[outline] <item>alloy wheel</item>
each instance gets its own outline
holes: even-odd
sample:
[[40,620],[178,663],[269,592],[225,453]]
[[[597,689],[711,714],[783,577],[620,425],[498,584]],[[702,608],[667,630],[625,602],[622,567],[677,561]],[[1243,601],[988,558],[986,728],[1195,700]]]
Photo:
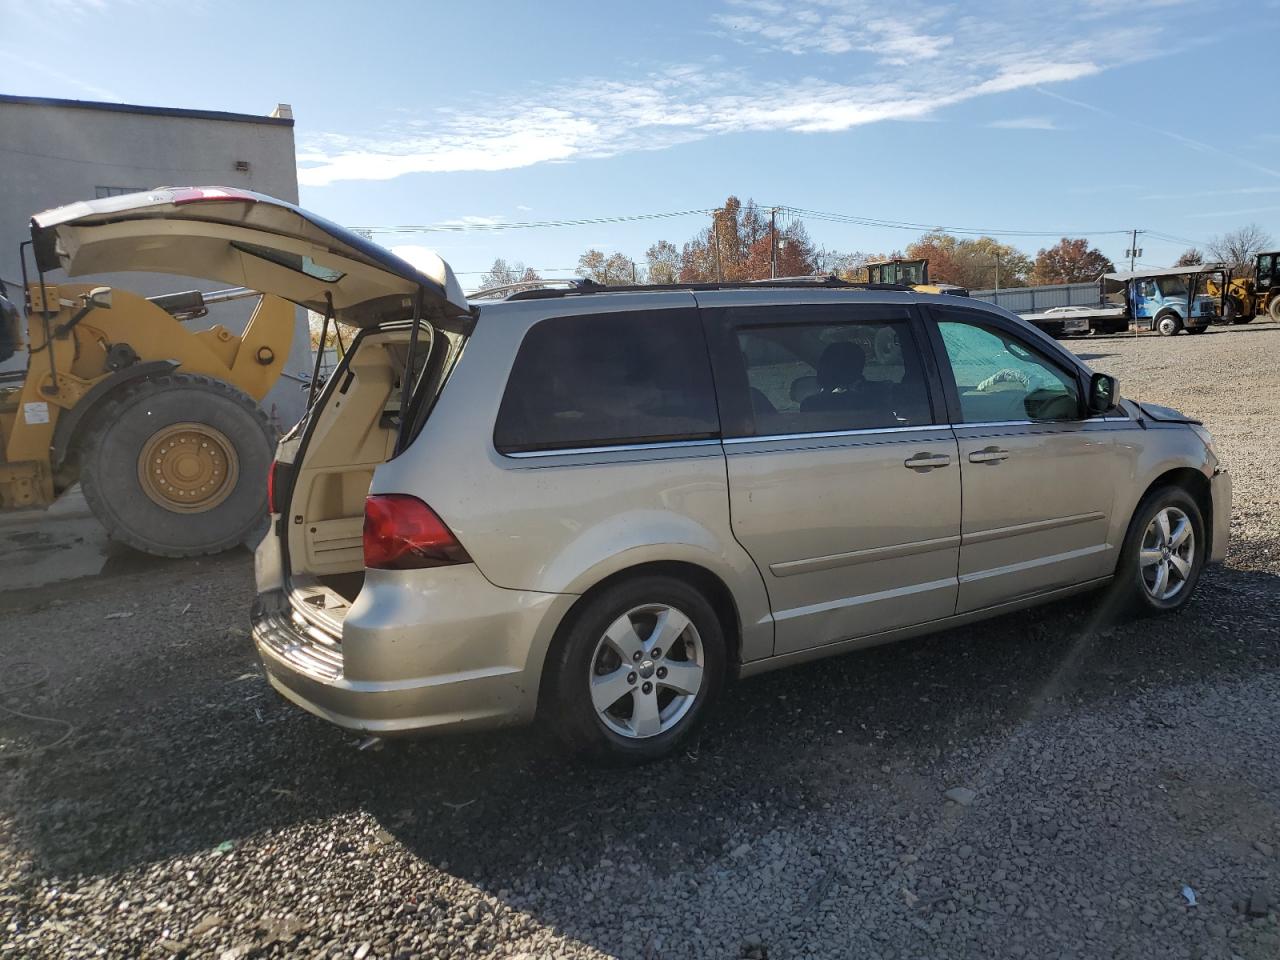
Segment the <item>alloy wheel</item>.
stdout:
[[627,739],[646,739],[671,730],[691,711],[701,691],[706,661],[701,637],[689,617],[671,605],[655,603],[637,606],[618,617],[598,640],[592,657],[588,680],[590,696],[598,718],[612,732]]
[[1179,507],[1167,506],[1160,509],[1151,520],[1144,534],[1139,553],[1139,562],[1144,586],[1149,596],[1159,602],[1167,602],[1175,598],[1185,587],[1192,573],[1195,555],[1195,534],[1190,518]]

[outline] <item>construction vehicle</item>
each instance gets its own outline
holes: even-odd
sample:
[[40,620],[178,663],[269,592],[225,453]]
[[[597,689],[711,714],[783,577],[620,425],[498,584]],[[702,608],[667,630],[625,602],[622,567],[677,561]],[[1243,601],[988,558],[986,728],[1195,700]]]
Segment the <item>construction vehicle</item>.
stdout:
[[970,292],[965,288],[957,285],[939,282],[931,283],[929,275],[929,261],[925,259],[912,259],[895,258],[887,260],[866,263],[868,282],[872,284],[889,284],[910,286],[915,292],[938,294],[949,294],[959,296],[968,296]]
[[1237,324],[1246,324],[1260,316],[1268,316],[1272,321],[1280,322],[1280,251],[1258,253],[1253,277],[1227,277],[1224,297],[1221,289],[1215,285],[1208,289],[1214,296],[1222,296],[1222,321]]
[[[130,264],[102,264],[52,244],[35,223],[32,227],[39,280],[27,283],[24,255],[27,370],[0,376],[0,509],[46,507],[78,481],[89,506],[112,538],[153,554],[178,557],[211,554],[239,544],[260,527],[266,515],[265,481],[277,437],[259,403],[280,376],[292,345],[296,312],[293,303],[242,288],[209,294],[194,291],[150,297],[97,285],[49,282],[44,273],[61,266],[78,274],[130,269]],[[239,336],[219,324],[196,332],[182,323],[205,315],[212,304],[248,297],[261,297],[248,324]],[[0,348],[20,349],[23,344],[13,303],[0,301]]]

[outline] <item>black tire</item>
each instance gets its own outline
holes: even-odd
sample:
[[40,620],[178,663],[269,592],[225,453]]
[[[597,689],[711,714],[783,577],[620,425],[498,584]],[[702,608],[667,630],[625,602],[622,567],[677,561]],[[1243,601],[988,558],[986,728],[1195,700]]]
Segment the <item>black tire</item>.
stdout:
[[[574,752],[608,763],[638,765],[674,754],[703,721],[723,687],[726,658],[724,635],[720,620],[704,595],[690,584],[665,576],[640,576],[613,584],[591,598],[563,625],[549,655],[540,710],[557,734]],[[701,645],[703,663],[700,686],[686,712],[668,729],[647,737],[622,736],[606,725],[593,704],[588,679],[597,673],[597,648],[609,627],[629,611],[648,605],[668,606],[684,614],[690,622]],[[643,684],[637,672],[635,682]]]
[[[1131,520],[1118,561],[1114,579],[1109,589],[1104,608],[1113,619],[1124,619],[1176,611],[1186,605],[1193,594],[1204,567],[1208,544],[1206,537],[1204,519],[1195,499],[1183,488],[1178,486],[1164,486],[1149,492],[1139,504]],[[1164,601],[1154,596],[1146,581],[1140,559],[1144,539],[1157,514],[1168,507],[1181,511],[1190,522],[1194,539],[1189,572],[1176,596]]]
[[1202,334],[1208,331],[1208,326],[1201,326],[1199,327],[1186,327],[1188,334]]
[[1268,306],[1268,314],[1271,321],[1280,323],[1280,293],[1273,293]]
[[[188,557],[219,553],[246,541],[259,527],[266,514],[266,476],[273,456],[275,436],[263,411],[252,398],[221,380],[197,375],[177,373],[131,383],[107,398],[95,412],[78,447],[81,485],[90,508],[112,538],[150,554],[171,557]],[[139,475],[139,459],[156,437],[182,423],[212,427],[232,446],[237,474],[232,482],[226,472],[220,501],[199,513],[167,508],[146,490]]]
[[1183,329],[1183,324],[1180,318],[1174,313],[1166,313],[1156,318],[1154,322],[1154,328],[1161,336],[1174,336]]

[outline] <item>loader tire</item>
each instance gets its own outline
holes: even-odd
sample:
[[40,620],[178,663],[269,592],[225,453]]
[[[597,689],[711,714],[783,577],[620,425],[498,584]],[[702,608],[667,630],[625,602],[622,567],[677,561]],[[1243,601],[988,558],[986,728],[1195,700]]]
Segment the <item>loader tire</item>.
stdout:
[[170,557],[189,557],[219,553],[238,545],[259,530],[266,513],[266,477],[273,454],[275,436],[263,411],[252,398],[221,380],[177,372],[133,383],[107,398],[94,414],[80,449],[80,480],[88,505],[114,539],[151,554]]
[[1269,303],[1268,312],[1270,319],[1274,322],[1280,323],[1280,293],[1273,293],[1272,297]]

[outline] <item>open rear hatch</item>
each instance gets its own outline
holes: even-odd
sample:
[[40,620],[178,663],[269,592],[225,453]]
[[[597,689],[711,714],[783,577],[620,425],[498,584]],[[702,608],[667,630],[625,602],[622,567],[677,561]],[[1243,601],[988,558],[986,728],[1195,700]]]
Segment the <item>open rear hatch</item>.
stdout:
[[422,417],[443,384],[475,319],[449,264],[433,255],[414,266],[361,236],[291,204],[264,195],[223,187],[168,188],[71,204],[35,215],[30,222],[36,262],[41,274],[60,268],[72,275],[126,271],[155,272],[202,278],[273,294],[361,331],[358,338],[301,425],[281,443],[274,468],[278,577],[308,621],[339,634],[341,619],[363,580],[361,541],[364,502],[375,467],[395,455],[417,411]]

